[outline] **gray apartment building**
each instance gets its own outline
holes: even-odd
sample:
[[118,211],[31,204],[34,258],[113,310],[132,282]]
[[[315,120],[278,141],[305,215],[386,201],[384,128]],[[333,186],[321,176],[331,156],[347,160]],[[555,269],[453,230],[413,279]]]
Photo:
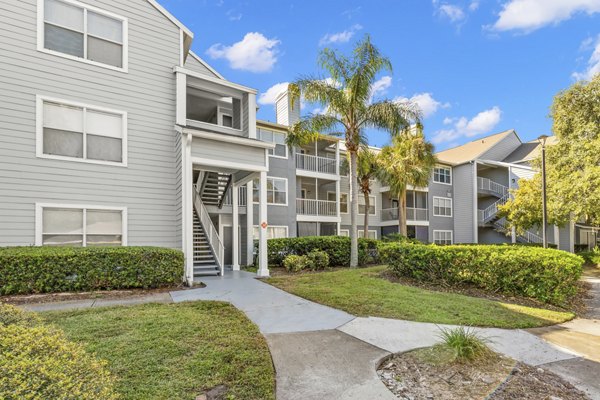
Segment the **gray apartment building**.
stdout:
[[[226,266],[235,269],[254,262],[254,244],[258,241],[258,276],[269,275],[266,252],[267,238],[309,235],[343,235],[348,233],[348,178],[343,169],[344,148],[338,139],[326,137],[304,148],[290,149],[284,143],[288,126],[299,118],[300,110],[292,107],[286,92],[277,98],[277,123],[256,120],[256,90],[227,80],[189,49],[195,35],[154,0],[6,0],[0,7],[0,234],[0,246],[99,246],[103,245],[160,246],[180,249],[185,253],[187,282],[199,275],[223,273]],[[529,232],[521,237],[506,231],[494,208],[508,197],[508,190],[533,173],[527,163],[538,149],[533,143],[522,143],[515,131],[507,131],[438,154],[439,164],[427,188],[412,188],[408,200],[409,232],[420,240],[437,243],[491,243],[507,241],[539,242],[539,232]],[[397,229],[396,201],[385,186],[374,181],[371,206],[360,210],[370,214],[370,236],[378,238]],[[550,239],[562,249],[572,250],[575,243],[591,240],[595,232],[571,226],[551,229]]]

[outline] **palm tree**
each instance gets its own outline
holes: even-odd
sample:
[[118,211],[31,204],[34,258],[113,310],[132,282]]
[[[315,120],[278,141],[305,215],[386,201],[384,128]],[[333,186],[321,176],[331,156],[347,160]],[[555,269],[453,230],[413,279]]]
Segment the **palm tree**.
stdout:
[[406,200],[407,186],[423,187],[428,185],[432,170],[436,162],[432,144],[427,142],[421,130],[417,128],[417,131],[409,130],[393,137],[391,145],[383,148],[379,156],[380,163],[379,178],[384,182],[389,185],[391,194],[398,199],[398,211],[399,233],[407,237]]
[[328,78],[313,76],[304,77],[291,84],[289,89],[292,102],[299,100],[301,94],[306,101],[320,105],[324,112],[307,116],[291,127],[286,142],[290,147],[302,145],[318,140],[320,134],[325,133],[343,138],[350,161],[350,182],[351,248],[350,267],[358,266],[357,218],[358,214],[357,155],[360,146],[367,143],[365,129],[381,129],[394,135],[414,123],[420,126],[421,113],[418,106],[410,102],[397,102],[386,100],[373,102],[373,85],[379,73],[383,71],[391,71],[392,67],[389,59],[381,54],[367,35],[355,47],[350,58],[329,49],[324,49],[319,55],[319,64],[329,74]]
[[357,172],[357,177],[359,190],[364,197],[365,202],[364,227],[364,237],[368,238],[369,216],[371,185],[371,180],[375,179],[379,172],[379,168],[380,164],[378,160],[378,155],[366,146],[362,146],[358,153],[357,161],[358,165]]

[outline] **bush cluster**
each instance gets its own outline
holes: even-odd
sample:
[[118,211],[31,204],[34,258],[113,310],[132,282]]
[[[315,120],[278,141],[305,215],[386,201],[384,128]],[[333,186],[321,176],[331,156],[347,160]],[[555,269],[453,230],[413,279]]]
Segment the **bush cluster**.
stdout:
[[111,400],[119,398],[114,389],[114,379],[107,370],[105,363],[86,353],[82,346],[68,341],[60,330],[42,324],[40,319],[36,315],[8,305],[0,304],[0,399],[22,399],[37,400],[54,399],[58,400],[79,399],[83,400],[102,399]]
[[382,246],[380,251],[382,259],[394,273],[426,282],[446,285],[469,284],[488,291],[534,298],[546,303],[564,306],[577,292],[577,284],[582,272],[583,258],[563,251],[533,247],[481,245],[467,246],[462,245],[444,246],[393,243]]
[[600,267],[600,249],[598,248],[593,249],[595,250],[589,251],[584,251],[577,254],[582,257],[585,261],[586,265],[587,264],[595,265]]
[[330,260],[328,255],[325,251],[314,250],[305,255],[298,255],[292,254],[287,256],[283,261],[283,265],[288,272],[298,272],[304,270],[322,270],[329,267]]
[[136,288],[155,288],[175,285],[181,283],[184,275],[184,259],[181,251],[171,249],[148,247],[101,247],[93,248],[43,247],[15,247],[0,249],[0,295],[113,289]]
[[[283,267],[285,259],[290,255],[306,255],[315,250],[327,253],[329,260],[329,265],[336,267],[349,266],[350,262],[350,238],[341,236],[313,236],[311,237],[283,238],[268,240],[268,262],[270,266],[279,267]],[[378,250],[378,241],[373,239],[361,239],[358,240],[359,254],[359,264],[364,265],[378,262],[379,257]]]

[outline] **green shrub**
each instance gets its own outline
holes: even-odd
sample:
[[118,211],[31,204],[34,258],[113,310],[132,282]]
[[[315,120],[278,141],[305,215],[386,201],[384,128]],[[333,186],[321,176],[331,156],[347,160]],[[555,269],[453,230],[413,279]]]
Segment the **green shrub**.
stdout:
[[401,242],[406,243],[421,244],[423,243],[418,240],[413,238],[409,238],[399,233],[391,233],[382,237],[382,242]]
[[383,262],[387,263],[392,271],[401,276],[406,276],[422,281],[446,285],[469,284],[488,291],[534,298],[547,303],[563,305],[577,293],[577,284],[582,272],[583,259],[578,256],[558,250],[519,246],[504,246],[484,245],[466,246],[460,245],[444,246],[391,243],[381,247],[380,251]]
[[284,259],[283,264],[285,268],[288,272],[297,272],[308,269],[310,264],[308,257],[304,255],[302,256],[290,254]]
[[442,340],[441,346],[442,346],[452,351],[454,360],[460,362],[468,362],[483,358],[492,354],[492,352],[486,344],[490,341],[485,338],[478,336],[473,329],[464,327],[456,327],[458,328],[448,329],[440,328],[441,331],[440,336]]
[[[341,236],[313,236],[311,237],[285,238],[273,239],[268,240],[268,261],[269,265],[282,268],[284,259],[289,255],[306,255],[314,250],[322,251],[328,254],[330,266],[349,266],[350,262],[350,238]],[[373,239],[359,239],[359,264],[362,265],[378,262],[378,241]]]
[[41,319],[35,313],[26,311],[14,306],[8,304],[0,303],[0,326],[6,326],[15,324],[28,327],[32,327],[41,324]]
[[119,398],[114,389],[114,380],[106,369],[106,364],[87,354],[81,346],[68,341],[62,332],[46,326],[27,327],[15,324],[0,327],[0,399],[55,400],[88,400],[97,399],[110,400]]
[[323,251],[317,250],[313,250],[306,255],[310,264],[309,267],[313,270],[321,270],[325,269],[329,267],[329,257],[327,253]]
[[169,286],[181,283],[184,273],[184,259],[181,251],[171,249],[148,247],[94,247],[82,248],[54,247],[17,247],[0,249],[0,295],[74,291],[86,291],[108,289],[139,288],[153,288]]
[[596,248],[594,250],[590,251],[584,251],[577,254],[582,257],[585,261],[586,264],[600,266],[600,249]]

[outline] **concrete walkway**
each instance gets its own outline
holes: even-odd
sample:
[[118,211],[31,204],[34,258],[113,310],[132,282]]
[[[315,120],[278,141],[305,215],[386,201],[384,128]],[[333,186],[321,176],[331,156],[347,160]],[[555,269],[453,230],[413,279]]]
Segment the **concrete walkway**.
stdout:
[[[319,400],[328,399],[342,400],[367,399],[395,400],[395,396],[385,387],[376,374],[376,366],[381,359],[389,354],[432,345],[439,341],[439,327],[434,324],[379,318],[357,318],[347,313],[300,298],[255,279],[255,275],[247,272],[233,272],[221,277],[202,278],[207,287],[121,300],[90,300],[32,305],[26,307],[35,311],[43,311],[115,305],[126,305],[150,302],[175,302],[205,300],[228,301],[243,311],[255,323],[266,337],[277,373],[277,398],[282,400],[309,399]],[[523,362],[552,370],[587,392],[592,399],[600,399],[600,382],[596,379],[600,372],[600,364],[580,357],[578,350],[546,341],[544,334],[515,330],[477,328],[480,334],[491,339],[494,350]]]

